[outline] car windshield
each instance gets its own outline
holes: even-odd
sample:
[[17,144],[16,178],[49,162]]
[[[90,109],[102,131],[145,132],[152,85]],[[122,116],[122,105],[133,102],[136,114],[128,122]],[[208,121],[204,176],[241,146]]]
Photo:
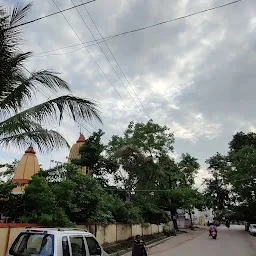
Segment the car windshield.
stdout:
[[17,238],[13,244],[10,250],[10,255],[19,256],[53,256],[53,235],[45,234],[46,233],[41,234],[35,233],[21,233]]

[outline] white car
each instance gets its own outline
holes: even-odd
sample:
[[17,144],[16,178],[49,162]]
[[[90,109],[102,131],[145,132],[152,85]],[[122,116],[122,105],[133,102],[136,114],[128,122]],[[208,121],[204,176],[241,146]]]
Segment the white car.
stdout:
[[256,233],[256,224],[250,224],[249,228],[249,232],[251,235],[255,235]]
[[97,241],[94,235],[84,230],[78,229],[54,228],[38,228],[28,228],[22,231],[15,240],[7,252],[6,256],[106,256],[108,255],[103,249]]

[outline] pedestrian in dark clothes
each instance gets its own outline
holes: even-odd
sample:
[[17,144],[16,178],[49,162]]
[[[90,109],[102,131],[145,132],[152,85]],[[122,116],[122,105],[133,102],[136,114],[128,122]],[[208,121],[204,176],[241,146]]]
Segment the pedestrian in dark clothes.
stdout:
[[142,240],[140,235],[136,235],[133,246],[132,255],[133,256],[147,256],[147,254],[144,241]]

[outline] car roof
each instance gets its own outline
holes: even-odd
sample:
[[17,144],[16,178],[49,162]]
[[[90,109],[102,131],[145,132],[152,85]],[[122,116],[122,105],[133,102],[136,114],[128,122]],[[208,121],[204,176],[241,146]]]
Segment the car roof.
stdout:
[[93,234],[84,229],[72,228],[42,228],[34,227],[30,227],[25,229],[21,232],[28,232],[26,233],[32,232],[30,233],[35,233],[39,231],[53,233],[73,234],[77,234],[89,236],[93,236]]

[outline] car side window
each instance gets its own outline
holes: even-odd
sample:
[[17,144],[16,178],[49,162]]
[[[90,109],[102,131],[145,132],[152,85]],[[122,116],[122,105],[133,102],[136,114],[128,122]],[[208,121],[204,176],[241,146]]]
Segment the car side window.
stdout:
[[90,256],[95,255],[101,255],[101,248],[96,240],[92,237],[86,237],[86,239],[90,255]]
[[70,250],[68,241],[68,237],[66,236],[65,235],[62,239],[62,250],[63,256],[70,256]]
[[84,240],[82,236],[70,236],[70,240],[71,246],[72,256],[86,256],[86,252],[85,247]]

